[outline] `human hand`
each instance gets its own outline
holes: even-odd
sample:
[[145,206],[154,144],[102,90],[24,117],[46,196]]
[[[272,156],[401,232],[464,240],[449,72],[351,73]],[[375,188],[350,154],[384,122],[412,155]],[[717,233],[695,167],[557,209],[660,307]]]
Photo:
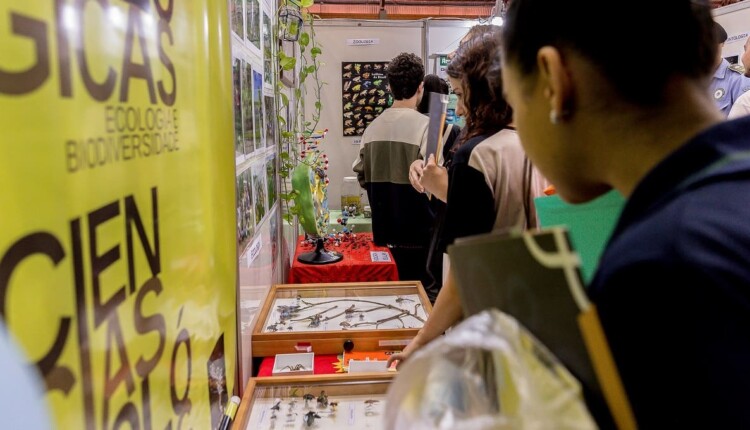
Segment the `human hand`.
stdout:
[[421,179],[423,174],[423,160],[417,159],[410,165],[409,174],[409,178],[410,182],[414,189],[421,193],[425,193],[425,190],[421,183]]
[[447,190],[448,176],[447,169],[436,164],[434,155],[430,155],[426,163],[422,169],[421,182],[421,187],[431,193],[437,195],[447,194]]
[[387,368],[390,368],[395,361],[397,368],[404,362],[416,351],[421,348],[424,344],[421,340],[419,332],[416,337],[412,339],[406,347],[401,352],[391,355],[388,359],[387,364]]

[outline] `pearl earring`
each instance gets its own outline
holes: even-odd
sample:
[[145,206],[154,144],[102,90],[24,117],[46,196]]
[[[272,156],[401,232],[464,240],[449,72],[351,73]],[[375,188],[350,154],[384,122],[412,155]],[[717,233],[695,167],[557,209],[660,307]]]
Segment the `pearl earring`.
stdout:
[[549,116],[550,123],[554,125],[558,124],[560,120],[560,116],[559,112],[555,110],[551,110]]

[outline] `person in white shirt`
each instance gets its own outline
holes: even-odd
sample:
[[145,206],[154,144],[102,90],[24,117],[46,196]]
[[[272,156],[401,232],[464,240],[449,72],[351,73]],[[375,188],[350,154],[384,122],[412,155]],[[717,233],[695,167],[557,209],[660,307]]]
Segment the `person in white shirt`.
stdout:
[[[745,92],[735,101],[728,115],[728,119],[736,118],[750,114],[750,92]],[[740,59],[745,69],[744,75],[750,77],[750,38],[745,40],[744,51]]]

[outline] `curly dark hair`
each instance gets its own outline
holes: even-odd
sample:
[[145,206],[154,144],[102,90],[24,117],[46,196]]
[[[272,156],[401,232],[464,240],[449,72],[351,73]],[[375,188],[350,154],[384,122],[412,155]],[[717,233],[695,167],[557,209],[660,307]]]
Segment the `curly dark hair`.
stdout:
[[423,80],[425,73],[421,58],[412,53],[401,53],[391,60],[388,66],[387,75],[392,94],[396,100],[408,99],[414,96]]
[[465,125],[459,145],[476,136],[494,134],[509,125],[512,120],[512,109],[503,96],[503,84],[501,75],[497,73],[498,67],[499,50],[501,45],[500,40],[496,33],[491,33],[472,39],[471,43],[467,43],[461,46],[450,63],[446,71],[450,77],[460,80],[463,88],[462,101],[466,109]]

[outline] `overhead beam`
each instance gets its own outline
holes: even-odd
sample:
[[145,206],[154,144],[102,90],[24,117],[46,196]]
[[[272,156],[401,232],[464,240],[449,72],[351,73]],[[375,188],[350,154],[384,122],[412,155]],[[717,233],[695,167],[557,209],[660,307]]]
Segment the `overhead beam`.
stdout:
[[[468,19],[487,18],[491,14],[492,6],[449,6],[427,5],[414,6],[404,5],[390,5],[386,4],[385,8],[388,19],[405,20],[418,19],[434,17],[446,17]],[[318,15],[322,18],[378,19],[380,6],[376,4],[369,5],[361,4],[316,4],[309,8],[309,12]]]

